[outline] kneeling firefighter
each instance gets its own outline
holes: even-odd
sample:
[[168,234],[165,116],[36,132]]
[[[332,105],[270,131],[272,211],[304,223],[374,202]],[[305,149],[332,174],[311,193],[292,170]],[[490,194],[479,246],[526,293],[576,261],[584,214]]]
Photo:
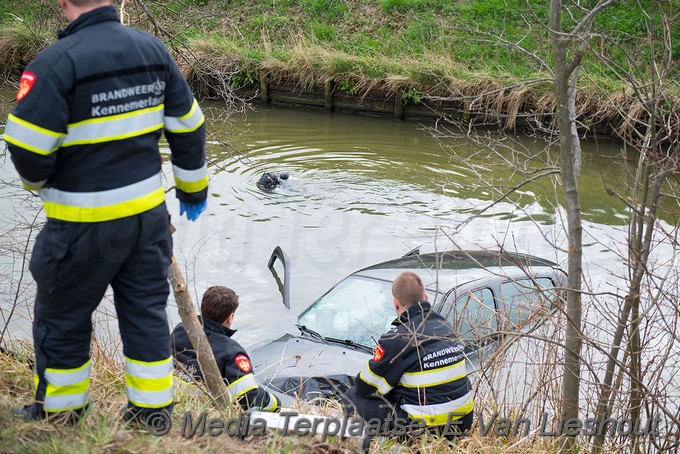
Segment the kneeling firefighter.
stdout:
[[432,310],[421,280],[414,272],[403,272],[395,280],[392,287],[393,303],[398,317],[392,324],[394,328],[381,336],[373,356],[357,376],[355,385],[349,389],[342,405],[347,414],[355,413],[367,420],[376,419],[394,421],[398,418],[405,422],[403,426],[416,419],[421,420],[430,431],[452,437],[470,429],[473,419],[473,400],[470,382],[467,377],[463,348],[450,324],[440,315]]

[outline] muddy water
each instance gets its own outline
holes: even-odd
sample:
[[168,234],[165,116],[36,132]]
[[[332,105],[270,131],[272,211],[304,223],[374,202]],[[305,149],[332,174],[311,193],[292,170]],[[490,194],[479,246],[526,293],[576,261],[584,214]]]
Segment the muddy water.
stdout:
[[[229,285],[240,295],[241,305],[235,318],[236,338],[248,347],[292,329],[297,314],[346,274],[370,264],[395,257],[421,245],[423,252],[459,247],[503,247],[565,263],[562,214],[556,207],[555,187],[548,180],[523,187],[520,195],[500,203],[474,220],[471,214],[485,207],[494,197],[489,190],[472,188],[476,181],[460,160],[463,155],[480,164],[488,161],[489,175],[501,184],[517,184],[510,168],[492,166],[503,161],[480,151],[485,146],[461,139],[438,141],[419,125],[391,120],[260,108],[243,115],[227,115],[221,105],[207,102],[203,103],[209,125],[210,183],[208,209],[194,224],[178,216],[178,202],[170,193],[167,200],[176,230],[174,253],[183,267],[195,301],[209,285]],[[610,143],[585,143],[581,182],[586,234],[587,271],[592,280],[611,286],[610,274],[621,275],[622,266],[615,250],[624,250],[623,207],[605,194],[604,184],[622,192],[623,174],[619,147]],[[0,187],[0,226],[4,250],[11,245],[19,251],[26,232],[13,230],[13,226],[35,216],[37,203],[26,203],[15,186],[19,184],[9,158],[0,156],[0,180],[11,184]],[[5,319],[15,298],[19,303],[9,328],[12,338],[30,337],[31,283],[26,276],[17,290],[21,267],[18,252],[4,257],[0,302]],[[276,283],[265,265],[274,247],[282,246],[292,261],[292,310],[284,309]],[[264,171],[289,172],[290,178],[272,192],[264,193],[254,184]],[[110,304],[103,304],[97,315],[102,333],[117,331]],[[524,153],[542,150],[546,144],[519,137],[516,144]],[[173,324],[179,320],[173,300],[167,312]],[[10,95],[6,89],[1,118],[6,118]],[[168,161],[164,165],[168,186],[173,179]]]

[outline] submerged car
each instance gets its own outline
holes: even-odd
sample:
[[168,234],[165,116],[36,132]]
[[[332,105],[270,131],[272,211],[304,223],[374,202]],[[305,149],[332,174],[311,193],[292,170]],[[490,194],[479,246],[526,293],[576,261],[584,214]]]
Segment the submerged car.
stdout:
[[[285,405],[295,399],[310,400],[321,398],[337,398],[353,384],[357,373],[370,358],[380,336],[390,329],[392,321],[396,318],[391,290],[394,279],[403,271],[414,271],[422,280],[432,307],[451,322],[464,344],[469,371],[473,371],[481,359],[494,349],[500,337],[512,333],[521,333],[535,328],[555,311],[562,290],[566,285],[566,274],[553,262],[534,256],[502,251],[462,250],[422,254],[414,249],[402,257],[373,265],[354,272],[335,285],[300,314],[297,321],[298,334],[287,334],[253,350],[251,356],[259,381],[282,398]],[[268,263],[282,290],[284,302],[288,308],[290,280],[287,254],[277,247]],[[273,266],[277,257],[284,267],[284,284],[280,282]]]

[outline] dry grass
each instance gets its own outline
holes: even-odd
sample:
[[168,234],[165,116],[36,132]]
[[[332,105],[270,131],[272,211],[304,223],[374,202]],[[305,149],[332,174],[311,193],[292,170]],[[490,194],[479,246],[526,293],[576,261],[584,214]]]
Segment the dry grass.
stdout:
[[368,96],[375,97],[377,92],[386,97],[409,91],[421,93],[422,99],[460,101],[467,103],[470,112],[479,122],[494,123],[508,130],[515,130],[518,116],[536,116],[541,109],[552,112],[554,99],[549,84],[536,84],[528,85],[515,81],[503,81],[482,73],[475,74],[467,73],[448,57],[429,53],[419,60],[406,58],[396,62],[378,54],[370,58],[347,54],[318,44],[312,44],[300,39],[294,39],[282,50],[275,51],[265,46],[263,57],[258,61],[242,61],[235,50],[228,47],[228,42],[198,41],[192,42],[193,53],[192,58],[183,58],[181,66],[187,78],[199,93],[206,93],[208,86],[227,93],[231,75],[238,71],[250,72],[253,78],[259,80],[260,74],[266,74],[269,85],[288,86],[300,91],[321,91],[325,82],[330,80],[350,94],[362,99]]
[[[233,418],[240,414],[240,409],[233,407],[225,415],[217,412],[200,388],[178,381],[175,390],[176,404],[170,433],[160,437],[150,435],[142,428],[129,426],[118,417],[120,409],[126,404],[121,362],[116,359],[115,346],[104,348],[95,342],[92,349],[93,367],[91,389],[94,406],[86,418],[73,427],[53,422],[23,422],[12,417],[8,410],[13,406],[32,401],[32,373],[28,364],[10,355],[0,355],[0,452],[106,452],[147,453],[151,450],[166,453],[203,452],[275,452],[340,454],[356,452],[358,444],[357,440],[330,438],[325,442],[319,437],[284,436],[279,432],[270,430],[266,436],[255,436],[246,440],[225,435],[184,437],[180,432],[183,414],[190,411],[194,418],[203,411],[210,417]],[[446,440],[431,436],[425,436],[405,441],[381,438],[371,441],[370,453],[396,452],[401,453],[479,453],[483,452],[526,453],[547,453],[555,451],[555,440],[549,437],[495,436],[492,430],[486,437],[480,433],[478,422],[474,423],[472,434],[452,444]],[[495,412],[510,415],[510,409],[499,405],[481,382],[477,379],[476,411],[488,414]],[[294,409],[300,413],[327,416],[341,415],[339,404],[334,401],[297,403]],[[543,397],[534,394],[526,400],[544,402],[545,394],[550,393],[549,376],[532,383],[541,383]],[[502,345],[491,362],[508,364],[507,347]],[[31,351],[27,344],[15,346],[15,351]],[[546,350],[544,360],[549,362],[555,351]],[[495,377],[486,376],[486,380],[495,380],[505,373],[501,369]]]
[[0,33],[0,65],[0,69],[4,68],[1,75],[6,79],[11,79],[20,73],[20,69],[27,65],[37,54],[38,52],[48,44],[48,36],[35,37],[24,27],[20,25],[14,26],[6,26]]
[[[73,427],[54,422],[34,422],[26,423],[12,418],[9,410],[13,406],[29,402],[33,399],[32,373],[28,364],[17,360],[9,355],[0,355],[0,369],[2,373],[0,381],[0,450],[4,452],[117,452],[146,453],[150,450],[169,453],[226,451],[240,453],[267,450],[262,447],[284,443],[275,434],[247,443],[229,436],[184,438],[174,429],[166,436],[158,437],[148,434],[141,428],[129,426],[117,416],[127,402],[124,389],[122,364],[95,346],[92,356],[94,365],[91,384],[93,407],[86,418]],[[203,411],[208,411],[209,417],[221,416],[212,409],[209,401],[198,387],[176,382],[176,404],[173,416],[173,429],[181,426],[181,417],[187,410],[197,415]],[[221,417],[230,418],[237,414],[236,408]]]

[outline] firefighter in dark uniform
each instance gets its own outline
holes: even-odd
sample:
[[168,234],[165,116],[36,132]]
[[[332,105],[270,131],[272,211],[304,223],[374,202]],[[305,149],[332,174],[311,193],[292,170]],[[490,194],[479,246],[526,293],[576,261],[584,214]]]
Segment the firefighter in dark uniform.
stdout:
[[[212,286],[205,291],[201,303],[201,321],[204,327],[204,331],[215,356],[216,362],[223,378],[227,383],[227,389],[231,397],[239,403],[244,410],[257,409],[264,411],[277,411],[281,404],[275,395],[260,388],[255,379],[252,364],[244,348],[230,337],[237,331],[231,329],[238,303],[238,297],[233,290],[222,286]],[[172,334],[173,347],[180,377],[188,381],[202,379],[202,375],[195,350],[193,349],[183,324],[179,323],[175,328]]]
[[126,416],[138,418],[159,411],[171,411],[173,402],[171,339],[165,310],[169,290],[167,272],[172,250],[158,142],[163,131],[169,144],[180,209],[192,221],[205,209],[208,181],[205,157],[205,119],[177,65],[161,41],[151,35],[121,25],[118,13],[109,0],[58,0],[69,22],[55,43],[40,53],[22,72],[16,105],[8,117],[4,138],[25,188],[40,193],[47,221],[35,242],[30,268],[37,285],[33,328],[36,394],[34,403],[12,410],[25,419],[38,419],[57,414],[79,417],[88,406],[91,363],[90,357],[91,315],[111,284],[122,339],[128,402]]
[[347,391],[343,405],[346,413],[356,412],[364,419],[391,420],[394,429],[394,421],[399,417],[403,422],[402,427],[408,426],[412,420],[419,419],[431,431],[450,435],[470,429],[473,418],[473,400],[470,383],[467,377],[463,347],[449,323],[439,314],[432,311],[422,281],[416,273],[406,271],[400,274],[392,285],[393,302],[398,318],[392,323],[394,327],[380,338],[373,356],[357,376],[355,385]]

